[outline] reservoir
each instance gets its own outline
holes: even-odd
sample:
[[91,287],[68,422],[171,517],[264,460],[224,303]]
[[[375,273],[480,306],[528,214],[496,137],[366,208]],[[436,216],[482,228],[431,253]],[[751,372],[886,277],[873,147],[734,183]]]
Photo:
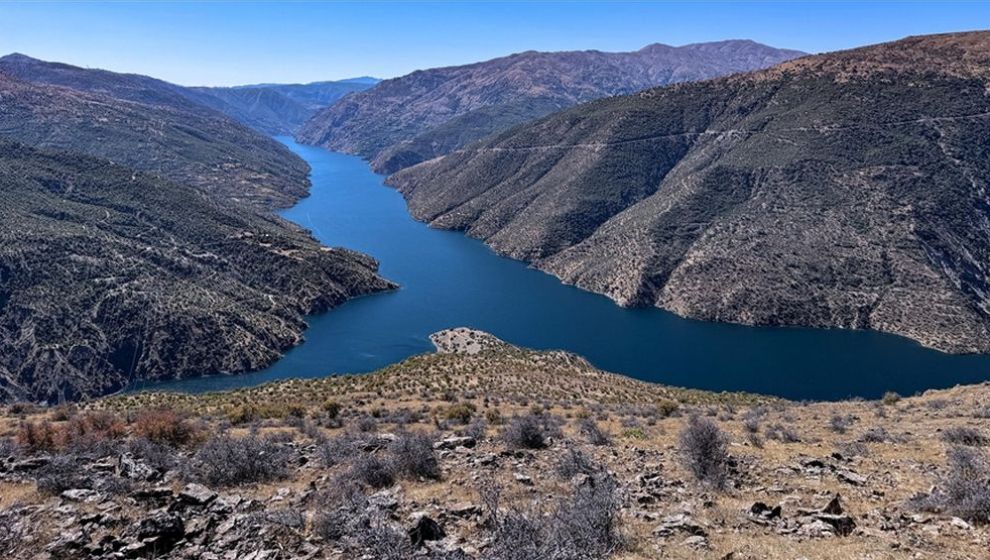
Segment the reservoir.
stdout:
[[990,356],[949,355],[924,348],[909,339],[874,332],[825,329],[747,327],[683,319],[660,309],[623,309],[604,297],[562,284],[559,280],[517,261],[498,256],[485,245],[460,233],[432,229],[408,216],[404,200],[358,157],[335,153],[278,138],[312,166],[312,194],[281,214],[311,231],[325,245],[346,247],[372,255],[381,262],[380,274],[402,285],[398,291],[355,299],[326,314],[309,317],[305,341],[268,369],[244,375],[212,377],[142,385],[146,388],[192,391],[220,390],[252,385],[283,378],[366,372],[432,349],[427,335],[446,328],[464,326],[485,330],[513,344],[540,349],[563,349],[584,356],[599,368],[653,382],[719,391],[749,391],[799,399],[877,398],[889,389],[903,394],[990,379]]

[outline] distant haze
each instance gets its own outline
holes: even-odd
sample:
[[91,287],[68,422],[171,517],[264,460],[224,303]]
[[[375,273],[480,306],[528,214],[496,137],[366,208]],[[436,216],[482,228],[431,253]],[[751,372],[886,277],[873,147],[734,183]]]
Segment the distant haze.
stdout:
[[655,42],[676,45],[730,39],[750,39],[778,47],[818,53],[896,39],[904,36],[990,27],[990,5],[973,3],[878,3],[869,5],[825,3],[553,3],[256,3],[252,2],[176,3],[0,3],[0,55],[18,51],[40,59],[149,75],[183,85],[220,86],[265,83],[300,83],[345,79],[355,76],[395,77],[419,69],[468,63],[528,50],[579,50],[630,51]]

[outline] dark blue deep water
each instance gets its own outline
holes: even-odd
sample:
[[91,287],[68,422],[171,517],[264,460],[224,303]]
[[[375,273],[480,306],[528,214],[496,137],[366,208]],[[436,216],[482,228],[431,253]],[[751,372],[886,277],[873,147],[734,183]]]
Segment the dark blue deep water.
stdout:
[[387,186],[361,159],[279,139],[312,165],[312,195],[282,215],[313,231],[324,244],[352,248],[378,258],[382,274],[402,285],[399,291],[357,299],[323,315],[310,317],[306,341],[268,369],[247,375],[204,378],[153,385],[157,388],[193,391],[216,390],[252,385],[281,378],[323,376],[334,373],[366,372],[431,349],[427,335],[443,328],[466,326],[488,331],[511,343],[541,349],[560,348],[583,355],[600,368],[662,383],[714,390],[744,390],[800,399],[831,399],[851,396],[876,397],[890,389],[903,394],[990,379],[990,356],[951,356],[926,349],[909,340],[879,333],[795,328],[757,328],[686,320],[659,309],[622,309],[607,298],[564,285],[555,278],[493,253],[482,243],[455,232],[435,230],[410,218],[401,195]]

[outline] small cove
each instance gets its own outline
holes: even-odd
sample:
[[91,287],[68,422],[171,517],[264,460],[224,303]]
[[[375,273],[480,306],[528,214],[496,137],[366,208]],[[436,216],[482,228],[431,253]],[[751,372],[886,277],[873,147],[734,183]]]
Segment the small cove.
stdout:
[[990,379],[990,356],[954,356],[927,349],[905,338],[868,331],[749,327],[684,319],[659,309],[623,309],[604,297],[571,287],[520,262],[498,256],[482,243],[460,233],[432,229],[411,219],[401,195],[389,187],[359,158],[294,143],[290,138],[278,138],[312,166],[312,194],[281,215],[309,229],[327,246],[341,246],[367,253],[381,261],[381,274],[403,286],[398,291],[355,299],[326,314],[310,317],[305,341],[272,366],[250,374],[142,384],[139,388],[200,392],[244,387],[284,378],[367,372],[432,349],[427,335],[445,328],[464,326],[485,330],[516,345],[545,349],[564,349],[581,355],[602,369],[661,383],[712,390],[742,390],[799,399],[875,398],[890,389],[904,394]]

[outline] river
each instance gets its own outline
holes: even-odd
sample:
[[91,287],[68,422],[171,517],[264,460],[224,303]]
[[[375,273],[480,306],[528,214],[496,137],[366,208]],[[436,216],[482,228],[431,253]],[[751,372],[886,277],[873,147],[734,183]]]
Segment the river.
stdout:
[[294,143],[290,138],[278,138],[312,166],[312,193],[282,215],[309,229],[326,245],[347,247],[370,254],[380,261],[382,275],[402,285],[398,291],[356,299],[330,312],[309,318],[305,341],[268,369],[244,375],[211,377],[144,385],[151,388],[198,392],[242,387],[283,378],[324,376],[333,373],[366,372],[432,349],[427,335],[443,328],[466,326],[484,330],[514,344],[540,349],[563,349],[582,355],[600,368],[650,381],[711,390],[743,390],[799,399],[874,398],[891,389],[903,394],[990,379],[990,356],[953,356],[930,350],[904,338],[874,332],[825,329],[748,327],[683,319],[661,309],[623,309],[604,297],[571,287],[520,262],[498,256],[483,244],[460,233],[433,229],[411,219],[400,194],[387,186],[360,158]]

